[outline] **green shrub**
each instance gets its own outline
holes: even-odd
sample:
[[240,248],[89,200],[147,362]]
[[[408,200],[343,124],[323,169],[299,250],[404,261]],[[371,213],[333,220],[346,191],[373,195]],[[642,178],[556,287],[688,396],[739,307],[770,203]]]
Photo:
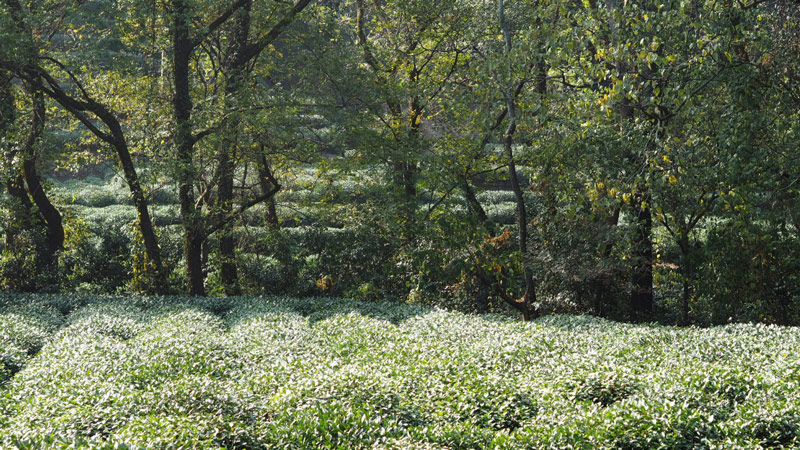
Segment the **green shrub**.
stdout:
[[599,404],[603,406],[608,406],[616,402],[624,399],[636,392],[636,383],[619,377],[616,373],[600,377],[594,374],[587,379],[582,381],[576,386],[575,395],[576,399],[582,401],[588,401]]
[[751,449],[796,447],[800,424],[798,329],[741,324],[700,330],[623,324],[585,316],[551,316],[526,324],[498,315],[475,316],[396,304],[327,298],[113,298],[16,295],[3,297],[0,306],[0,345],[5,383],[0,401],[0,446],[6,448],[194,448],[512,449],[527,448],[632,449]]

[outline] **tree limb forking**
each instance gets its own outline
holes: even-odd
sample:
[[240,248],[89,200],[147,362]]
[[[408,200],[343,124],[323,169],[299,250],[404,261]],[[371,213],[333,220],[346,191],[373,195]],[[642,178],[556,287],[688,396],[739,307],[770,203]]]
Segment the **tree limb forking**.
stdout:
[[246,45],[237,62],[240,67],[246,64],[251,60],[255,58],[268,46],[283,33],[286,28],[293,23],[299,13],[303,11],[313,0],[299,0],[285,16],[278,22],[262,37],[257,42]]
[[213,33],[231,17],[234,13],[248,2],[253,0],[237,0],[224,11],[207,25],[207,26],[199,35],[192,39],[191,43],[191,47],[194,48],[201,44],[209,35]]
[[273,183],[273,184],[270,190],[260,195],[253,198],[242,204],[236,209],[230,212],[231,213],[221,217],[217,217],[209,227],[204,230],[204,236],[207,238],[224,227],[229,223],[234,220],[240,215],[252,207],[260,203],[267,201],[280,191],[282,187],[281,185]]

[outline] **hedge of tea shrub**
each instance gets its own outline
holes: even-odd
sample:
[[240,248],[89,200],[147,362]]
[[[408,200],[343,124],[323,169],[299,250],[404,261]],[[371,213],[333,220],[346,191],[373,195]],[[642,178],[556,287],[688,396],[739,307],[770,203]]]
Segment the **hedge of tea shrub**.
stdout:
[[368,303],[330,298],[230,298],[224,299],[49,297],[29,297],[4,300],[2,348],[16,364],[0,398],[0,441],[3,448],[328,448],[399,449],[682,448],[733,449],[790,448],[800,445],[800,331],[794,328],[757,325],[732,325],[704,329],[622,324],[584,316],[550,316],[527,324],[496,315],[468,315],[388,303]]

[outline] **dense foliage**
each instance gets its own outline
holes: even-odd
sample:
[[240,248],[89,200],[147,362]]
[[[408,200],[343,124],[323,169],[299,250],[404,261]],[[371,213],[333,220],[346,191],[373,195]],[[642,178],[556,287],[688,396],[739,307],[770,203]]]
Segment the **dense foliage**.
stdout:
[[0,287],[12,291],[213,295],[327,295],[439,305],[468,312],[518,312],[525,320],[554,312],[589,314],[623,320],[705,325],[741,321],[789,324],[800,323],[800,203],[799,199],[800,9],[790,0],[553,1],[549,0],[296,0],[45,1],[3,0],[0,4],[0,179],[3,188]]
[[426,449],[737,449],[800,448],[800,331],[800,279],[800,4],[789,0],[382,0],[0,0],[0,448]]
[[792,328],[758,325],[730,325],[704,329],[622,324],[591,317],[555,315],[526,323],[495,315],[474,316],[390,303],[368,303],[328,298],[254,298],[208,299],[5,296],[0,314],[3,332],[0,338],[4,386],[0,406],[0,441],[4,448],[342,448],[424,449],[537,448],[747,449],[800,446],[799,331]]

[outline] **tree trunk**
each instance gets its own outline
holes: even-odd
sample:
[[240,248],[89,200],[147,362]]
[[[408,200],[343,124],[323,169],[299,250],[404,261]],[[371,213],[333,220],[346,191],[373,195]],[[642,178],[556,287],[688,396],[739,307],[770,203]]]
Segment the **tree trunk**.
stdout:
[[148,291],[157,294],[165,293],[168,289],[165,271],[161,257],[160,249],[152,220],[149,213],[148,204],[144,191],[140,183],[128,145],[120,124],[116,117],[102,105],[97,104],[93,111],[106,125],[111,133],[111,143],[116,151],[124,176],[128,185],[137,215],[137,221],[139,230],[145,250],[145,266],[152,279],[152,286],[148,286]]
[[277,214],[276,203],[274,196],[268,200],[267,204],[267,208],[265,214],[265,220],[268,228],[272,230],[276,230],[280,229],[280,221]]
[[[52,266],[57,263],[57,253],[63,248],[64,232],[60,213],[56,209],[49,200],[41,185],[41,181],[36,171],[36,144],[44,129],[46,111],[43,94],[36,88],[42,83],[39,78],[24,83],[25,92],[31,97],[32,113],[29,133],[21,148],[22,170],[14,176],[9,186],[9,195],[21,201],[29,218],[32,211],[29,193],[38,209],[38,214],[46,230],[46,246],[38,252],[38,257],[43,266],[43,270],[57,270]],[[18,31],[32,38],[32,31],[26,22],[22,5],[16,0],[5,0],[12,19]],[[35,58],[35,48],[31,46],[31,52],[24,57]],[[9,85],[6,93],[13,103],[13,96]],[[23,178],[27,185],[27,193],[23,184]],[[11,112],[16,111],[12,102],[11,107]],[[12,166],[16,167],[16,162],[12,161]]]
[[[7,191],[14,204],[12,208],[19,207],[23,209],[23,216],[26,221],[31,215],[32,204],[24,187],[24,180],[20,172],[16,168],[15,160],[18,152],[13,147],[3,148],[6,164],[10,169],[9,173],[4,174],[7,178],[5,182]],[[12,74],[0,71],[0,135],[6,136],[16,119],[16,111],[15,98],[12,88]],[[20,223],[16,214],[10,214],[5,229],[4,243],[6,252],[14,251],[15,245],[19,231],[23,229],[24,225]]]
[[184,239],[184,252],[186,260],[187,280],[189,294],[193,296],[205,296],[205,289],[204,284],[205,280],[203,262],[203,249],[205,238],[203,235],[198,235],[190,232],[185,234]]
[[[230,134],[236,132],[235,125],[227,126],[227,131],[221,140],[217,156],[218,162],[217,172],[218,192],[215,208],[220,217],[226,217],[230,216],[233,206],[234,165],[232,155],[235,148],[235,141]],[[231,296],[240,294],[236,261],[236,245],[233,233],[234,220],[228,220],[224,226],[219,230],[218,241],[218,252],[221,280],[225,294]]]
[[235,253],[236,247],[235,238],[232,233],[232,225],[229,224],[221,230],[218,246],[220,259],[221,280],[223,285],[223,290],[227,296],[234,296],[241,295],[241,290],[238,281],[238,272]]
[[632,245],[633,256],[635,264],[631,278],[632,284],[631,305],[633,319],[641,321],[651,320],[652,316],[654,300],[653,293],[653,263],[652,218],[649,194],[645,191],[636,196],[638,201],[634,204],[635,210],[634,237]]
[[477,197],[468,177],[466,173],[461,176],[462,188],[467,202],[468,210],[477,218],[480,223],[488,228],[490,228],[488,217],[485,211]]
[[194,187],[195,175],[193,155],[194,139],[192,133],[191,115],[193,106],[191,98],[189,81],[190,59],[193,48],[190,31],[189,7],[184,0],[171,0],[172,26],[171,41],[173,53],[173,80],[174,94],[172,100],[172,106],[175,125],[175,147],[178,165],[177,173],[181,218],[184,231],[184,247],[185,269],[189,294],[193,296],[205,296],[204,275],[202,268],[202,241],[205,237],[203,232],[202,213],[195,205]]
[[778,325],[788,326],[792,325],[790,313],[790,306],[792,302],[792,297],[790,291],[786,288],[785,284],[780,284],[778,288],[774,290],[778,303]]
[[45,105],[43,93],[26,83],[26,90],[32,98],[32,113],[31,130],[22,149],[23,167],[23,172],[28,191],[35,204],[46,229],[46,245],[41,255],[42,262],[47,270],[56,270],[58,252],[62,250],[65,237],[61,214],[51,203],[43,187],[36,168],[36,142],[40,137],[45,125]]
[[208,275],[209,263],[210,248],[210,243],[209,239],[204,239],[201,246],[202,250],[201,251],[201,261],[203,273],[203,279],[206,279]]
[[21,208],[23,214],[18,214],[10,213],[5,228],[4,245],[6,251],[15,251],[16,242],[20,231],[29,226],[30,219],[32,216],[32,209],[33,205],[30,200],[24,187],[24,178],[20,175],[12,175],[6,182],[7,191],[14,204],[10,207],[14,209]]
[[693,270],[691,258],[691,247],[690,247],[688,231],[682,231],[679,240],[679,247],[681,251],[681,264],[682,286],[682,312],[681,323],[685,326],[690,324],[690,302],[692,293],[691,282],[693,274]]
[[416,176],[417,167],[413,162],[407,161],[401,161],[394,164],[395,178],[395,182],[404,196],[404,201],[408,204],[412,204],[417,196],[416,181]]
[[[418,145],[420,141],[420,125],[423,112],[418,98],[414,96],[409,99],[409,111],[410,119],[408,127],[408,134],[412,150],[412,158],[402,163],[401,168],[401,177],[403,189],[408,204],[415,208],[417,192],[416,181],[416,176],[419,169],[416,163],[413,159],[415,153],[419,151]],[[419,73],[413,69],[409,74],[409,84],[413,86],[418,82]]]
[[[536,299],[536,286],[530,265],[526,261],[528,254],[528,219],[526,206],[524,198],[524,194],[519,181],[513,149],[513,138],[517,125],[516,102],[517,92],[509,85],[504,93],[508,118],[508,123],[504,136],[503,143],[508,165],[508,170],[513,192],[516,198],[518,233],[518,243],[523,269],[525,289],[518,308],[526,321],[533,317],[533,304]],[[510,58],[512,47],[511,33],[505,20],[504,7],[504,0],[498,0],[498,20],[505,42],[504,55]],[[509,75],[513,75],[510,66]]]
[[[274,177],[268,160],[262,149],[257,165],[259,174],[259,184],[263,195],[269,192],[273,189],[273,183]],[[265,218],[267,226],[270,229],[276,230],[280,228],[280,223],[277,215],[275,199],[273,195],[267,202],[267,209],[265,214]]]
[[[225,63],[225,102],[226,110],[232,110],[236,105],[236,97],[240,90],[246,73],[244,65],[240,60],[247,45],[250,29],[250,10],[252,2],[248,0],[237,11],[234,16]],[[233,208],[234,164],[234,153],[236,149],[236,141],[235,136],[239,131],[239,118],[234,114],[229,119],[220,143],[217,156],[218,162],[217,172],[218,190],[216,209],[221,217],[229,217]],[[234,221],[230,220],[219,230],[218,245],[221,280],[225,294],[229,296],[240,295],[241,291],[238,280],[238,273],[236,261],[236,244],[233,232]]]

